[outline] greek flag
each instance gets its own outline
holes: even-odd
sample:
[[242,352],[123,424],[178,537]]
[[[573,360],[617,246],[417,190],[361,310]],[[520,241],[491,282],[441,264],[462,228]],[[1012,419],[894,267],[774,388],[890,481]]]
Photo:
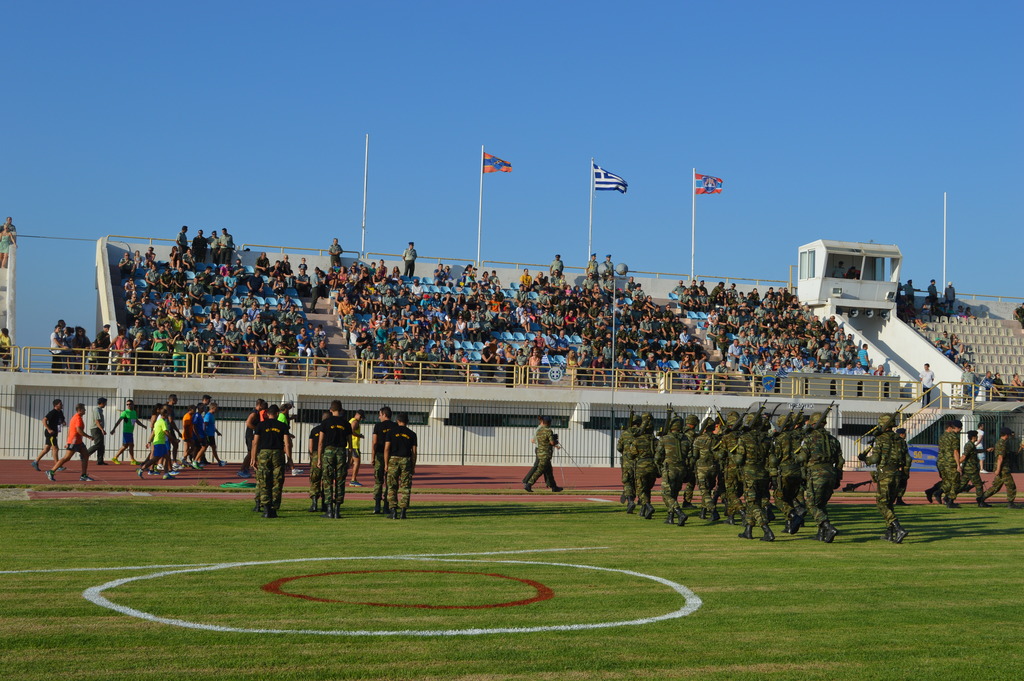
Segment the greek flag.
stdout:
[[616,190],[622,193],[627,193],[628,185],[624,179],[603,169],[595,163],[593,164],[594,178],[594,190]]

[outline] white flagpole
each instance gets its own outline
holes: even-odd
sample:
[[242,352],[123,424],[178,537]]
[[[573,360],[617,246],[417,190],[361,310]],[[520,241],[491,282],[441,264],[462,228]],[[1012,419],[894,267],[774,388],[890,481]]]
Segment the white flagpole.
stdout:
[[691,281],[695,280],[695,212],[696,200],[695,181],[696,171],[694,167],[691,176],[691,187],[692,209],[691,232]]
[[481,246],[482,224],[483,187],[483,179],[484,145],[481,145],[481,152],[480,162],[478,170],[480,175],[479,203],[478,222],[478,228],[477,251],[476,266],[481,267]]
[[589,199],[590,203],[588,231],[588,245],[586,255],[584,261],[585,264],[589,263],[590,255],[592,252],[592,235],[593,213],[593,208],[595,187],[594,159],[592,156],[589,170],[590,178],[590,195]]
[[947,193],[944,191],[943,200],[943,253],[942,282],[941,286],[945,287],[947,280],[947,227]]
[[366,223],[367,203],[368,166],[369,137],[367,132],[365,147],[364,172],[363,203],[362,220],[362,233],[360,255],[361,258],[365,252]]

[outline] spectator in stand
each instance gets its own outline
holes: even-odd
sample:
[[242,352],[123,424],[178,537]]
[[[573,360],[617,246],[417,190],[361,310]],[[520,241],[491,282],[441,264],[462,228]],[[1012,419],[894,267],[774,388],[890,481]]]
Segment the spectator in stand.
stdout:
[[10,248],[16,245],[16,229],[13,224],[12,217],[8,216],[0,229],[0,268],[7,268],[9,263]]
[[932,311],[936,311],[938,304],[938,292],[935,279],[931,279],[927,291],[927,296],[926,300]]
[[175,244],[177,248],[177,252],[183,254],[189,249],[190,243],[187,233],[189,227],[185,226],[182,226],[175,240]]
[[222,228],[221,232],[221,236],[219,240],[220,246],[220,258],[214,262],[217,264],[223,264],[230,265],[234,256],[234,245],[233,236],[228,232],[227,228]]
[[343,251],[338,238],[334,238],[328,249],[328,253],[330,257],[330,266],[333,268],[341,268],[341,256]]
[[417,257],[417,253],[415,247],[414,242],[409,242],[407,247],[403,253],[404,271],[404,276],[409,277],[415,277],[415,264]]
[[191,252],[195,263],[200,263],[207,262],[207,255],[209,243],[207,238],[204,234],[203,230],[199,229],[191,244]]
[[956,295],[955,289],[951,281],[948,282],[944,292],[944,297],[945,307],[950,310],[952,309],[955,303]]
[[919,377],[922,385],[922,395],[921,408],[925,408],[931,403],[933,390],[935,381],[935,374],[930,368],[930,364],[926,363]]
[[12,360],[11,349],[13,343],[8,331],[7,327],[0,329],[0,366],[6,367],[11,366],[11,358]]

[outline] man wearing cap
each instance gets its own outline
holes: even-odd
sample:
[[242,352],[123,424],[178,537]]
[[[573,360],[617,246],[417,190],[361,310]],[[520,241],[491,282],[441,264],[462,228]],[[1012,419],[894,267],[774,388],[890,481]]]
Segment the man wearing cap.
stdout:
[[404,270],[404,276],[413,278],[415,269],[415,262],[417,257],[417,253],[414,246],[414,242],[409,242],[407,249],[403,252]]
[[[958,508],[955,500],[960,488],[960,475],[962,471],[963,458],[961,454],[960,435],[963,423],[959,420],[953,420],[947,424],[945,431],[940,437],[938,445],[938,456],[937,465],[941,478],[941,493],[939,497],[939,502],[943,502],[943,497],[948,508]],[[936,494],[933,488],[932,494]]]
[[596,278],[598,271],[598,264],[596,259],[597,257],[596,253],[592,253],[588,262],[587,263],[585,272],[588,279],[591,278]]
[[944,292],[945,306],[951,309],[955,302],[956,296],[955,289],[951,281],[948,282]]
[[600,265],[603,268],[602,273],[603,278],[608,279],[614,279],[615,273],[615,265],[610,254],[606,254],[604,262]]
[[992,507],[984,499],[984,485],[980,473],[980,463],[977,446],[978,436],[978,430],[972,430],[967,432],[968,442],[964,444],[963,453],[963,472],[962,477],[963,485],[960,491],[966,491],[972,484],[976,494],[976,502],[979,507]]
[[900,474],[904,464],[904,458],[898,441],[899,437],[893,432],[894,420],[891,414],[884,414],[879,419],[878,428],[882,431],[875,439],[871,449],[864,460],[867,465],[876,465],[876,504],[886,522],[887,527],[884,538],[894,543],[901,543],[908,533],[900,524],[894,512],[894,503],[897,496]]
[[560,258],[560,254],[557,253],[549,268],[549,273],[552,279],[558,278],[561,276],[564,270],[564,264]]
[[981,501],[985,501],[999,491],[1005,485],[1007,489],[1006,494],[1009,508],[1018,509],[1024,507],[1020,504],[1015,503],[1016,491],[1016,486],[1009,468],[1008,455],[1010,447],[1010,439],[1013,435],[1011,428],[1003,427],[1000,431],[1000,437],[995,446],[994,451],[996,457],[995,476],[990,489],[980,497]]
[[93,444],[86,450],[88,455],[96,454],[96,465],[107,465],[104,460],[105,448],[105,436],[107,432],[105,428],[104,409],[108,399],[104,397],[98,397],[96,406],[90,407],[86,421],[86,427],[90,428],[90,433]]
[[555,482],[551,462],[554,448],[560,448],[556,437],[551,429],[551,420],[549,416],[540,416],[539,423],[534,439],[536,459],[535,470],[523,484],[523,488],[528,492],[532,492],[532,486],[540,477],[544,476],[552,492],[561,492],[562,488],[552,484]]
[[828,434],[823,429],[827,414],[822,412],[814,412],[808,420],[808,431],[804,437],[795,456],[795,461],[805,466],[806,496],[806,507],[819,528],[816,539],[830,544],[839,532],[831,523],[827,511],[827,504],[842,478],[842,457],[840,452],[836,450]]

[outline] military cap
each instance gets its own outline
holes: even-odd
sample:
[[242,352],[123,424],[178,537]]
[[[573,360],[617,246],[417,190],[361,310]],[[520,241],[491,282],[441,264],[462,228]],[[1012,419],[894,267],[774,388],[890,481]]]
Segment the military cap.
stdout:
[[786,428],[789,424],[789,415],[784,413],[777,421],[777,427],[781,429]]
[[878,427],[884,430],[888,430],[894,426],[894,420],[892,415],[887,413],[880,416],[878,420]]
[[[908,431],[904,428],[900,428],[895,431],[899,435],[905,435]],[[976,435],[976,431],[972,431],[975,432]]]
[[753,427],[757,425],[759,420],[759,416],[755,413],[749,413],[744,416],[743,425],[748,428]]
[[731,428],[736,427],[740,423],[741,419],[740,415],[735,411],[730,411],[726,417],[726,425]]
[[670,431],[681,431],[683,428],[683,421],[677,417],[672,419],[669,427]]
[[701,427],[701,431],[708,431],[714,428],[715,424],[716,424],[716,420],[712,418],[705,418]]
[[1007,427],[1002,427],[1000,430],[1000,435],[1013,435],[1014,433],[1015,432],[1011,429]]
[[685,426],[695,427],[699,425],[700,419],[695,415],[691,414],[686,416],[685,421]]
[[808,422],[808,426],[815,427],[821,425],[825,418],[824,412],[815,412],[810,415]]
[[947,427],[958,428],[962,429],[963,425],[962,420],[955,419],[947,423]]

